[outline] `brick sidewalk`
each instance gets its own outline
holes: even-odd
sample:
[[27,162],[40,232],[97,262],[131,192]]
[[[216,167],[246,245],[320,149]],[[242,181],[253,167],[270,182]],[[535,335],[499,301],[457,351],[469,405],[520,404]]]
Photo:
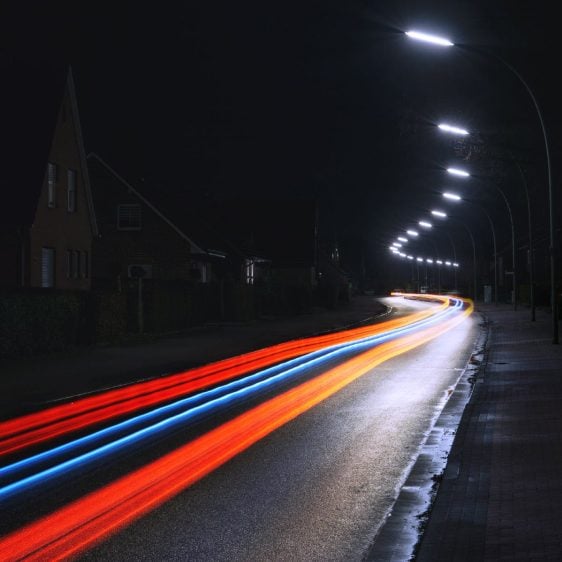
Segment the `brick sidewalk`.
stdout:
[[490,333],[484,365],[479,373],[471,399],[464,412],[418,551],[416,562],[494,561],[509,560],[562,561],[562,346],[551,344],[551,315],[537,310],[537,322],[531,322],[529,309],[514,311],[508,306],[483,305],[477,308],[489,321]]

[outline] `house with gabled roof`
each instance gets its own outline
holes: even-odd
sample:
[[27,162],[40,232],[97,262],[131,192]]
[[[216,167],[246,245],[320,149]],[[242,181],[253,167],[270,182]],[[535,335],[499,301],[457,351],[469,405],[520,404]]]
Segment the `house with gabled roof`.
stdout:
[[92,269],[95,287],[120,289],[127,279],[141,276],[146,279],[156,279],[166,281],[184,280],[206,283],[213,280],[227,255],[227,251],[217,243],[213,244],[209,239],[196,240],[167,215],[138,188],[132,185],[98,154],[91,152],[87,157],[93,197],[99,229],[99,236],[94,242]]
[[2,173],[0,177],[0,191],[3,197],[0,214],[0,287],[33,287],[86,290],[91,287],[91,241],[97,234],[97,225],[92,203],[82,135],[72,71],[69,66],[57,66],[5,58],[0,61],[3,84],[0,94],[0,112]]

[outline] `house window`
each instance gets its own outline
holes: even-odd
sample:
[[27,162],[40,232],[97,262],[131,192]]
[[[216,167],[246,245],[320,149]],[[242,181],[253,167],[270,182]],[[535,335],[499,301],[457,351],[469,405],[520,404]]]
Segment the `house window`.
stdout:
[[49,208],[54,208],[56,205],[56,192],[57,170],[57,164],[49,162],[48,165],[47,177],[48,181],[48,187],[47,200]]
[[87,280],[89,273],[88,252],[81,252],[80,254],[82,257],[82,268],[81,266],[82,277]]
[[71,250],[67,250],[66,254],[67,258],[66,275],[67,278],[70,279],[72,275],[73,265],[73,251]]
[[76,171],[69,169],[67,172],[67,208],[68,212],[76,212]]
[[117,228],[120,230],[141,230],[141,209],[140,204],[122,204],[118,205]]
[[80,252],[76,250],[73,251],[72,268],[72,278],[76,280],[79,276],[80,270],[80,261],[79,257]]
[[249,259],[245,260],[245,272],[246,284],[250,285],[254,285],[255,275],[255,268],[254,261]]
[[55,252],[54,248],[42,247],[41,266],[41,287],[54,287],[55,277]]
[[80,255],[84,253],[77,250],[67,250],[67,260],[66,275],[68,279],[77,279],[83,276],[83,259]]

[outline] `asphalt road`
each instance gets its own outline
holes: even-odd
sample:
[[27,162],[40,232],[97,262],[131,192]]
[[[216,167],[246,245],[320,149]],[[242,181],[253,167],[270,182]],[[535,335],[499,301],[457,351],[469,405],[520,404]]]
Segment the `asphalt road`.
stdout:
[[[82,560],[166,560],[243,561],[253,560],[338,561],[361,560],[393,504],[399,489],[445,400],[469,360],[478,331],[477,321],[470,316],[465,322],[429,343],[383,363],[310,410],[276,430],[195,484],[83,555]],[[385,301],[397,315],[436,305],[388,297]]]

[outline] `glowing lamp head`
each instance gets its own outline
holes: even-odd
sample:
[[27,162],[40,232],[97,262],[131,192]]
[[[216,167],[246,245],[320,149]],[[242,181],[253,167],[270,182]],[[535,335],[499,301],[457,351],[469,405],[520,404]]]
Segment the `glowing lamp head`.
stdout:
[[417,231],[411,230],[407,230],[407,233],[411,236],[415,237],[419,236],[419,233]]
[[398,237],[397,240],[401,241],[399,242],[407,243],[408,241],[408,239],[404,237]]
[[428,43],[440,46],[447,47],[454,46],[454,44],[449,40],[445,38],[430,34],[425,33],[419,31],[411,30],[404,33],[409,37],[409,38]]
[[443,263],[443,261],[441,260],[436,260],[436,262],[438,265],[442,265]]
[[443,123],[438,125],[438,128],[446,132],[458,135],[464,136],[469,134],[470,133],[466,130],[455,126],[453,126]]
[[462,198],[458,195],[453,193],[448,192],[444,192],[446,193],[443,193],[443,197],[449,200],[454,201],[460,201],[461,199]]
[[452,175],[460,177],[469,177],[470,175],[469,173],[464,170],[456,168],[447,168],[447,172]]
[[434,216],[441,218],[446,218],[447,216],[447,214],[441,211],[437,210],[432,210],[431,213]]
[[434,263],[433,260],[434,259],[428,258],[426,260],[427,263],[432,264]]
[[453,265],[453,267],[459,267],[459,264],[455,262],[451,265]]
[[424,260],[422,257],[418,257],[417,256],[416,261],[421,262],[425,261]]
[[414,257],[410,255],[407,255],[407,259],[412,260],[414,259]]
[[419,221],[419,223],[418,224],[424,228],[428,228],[426,229],[432,228],[432,224],[426,221]]

